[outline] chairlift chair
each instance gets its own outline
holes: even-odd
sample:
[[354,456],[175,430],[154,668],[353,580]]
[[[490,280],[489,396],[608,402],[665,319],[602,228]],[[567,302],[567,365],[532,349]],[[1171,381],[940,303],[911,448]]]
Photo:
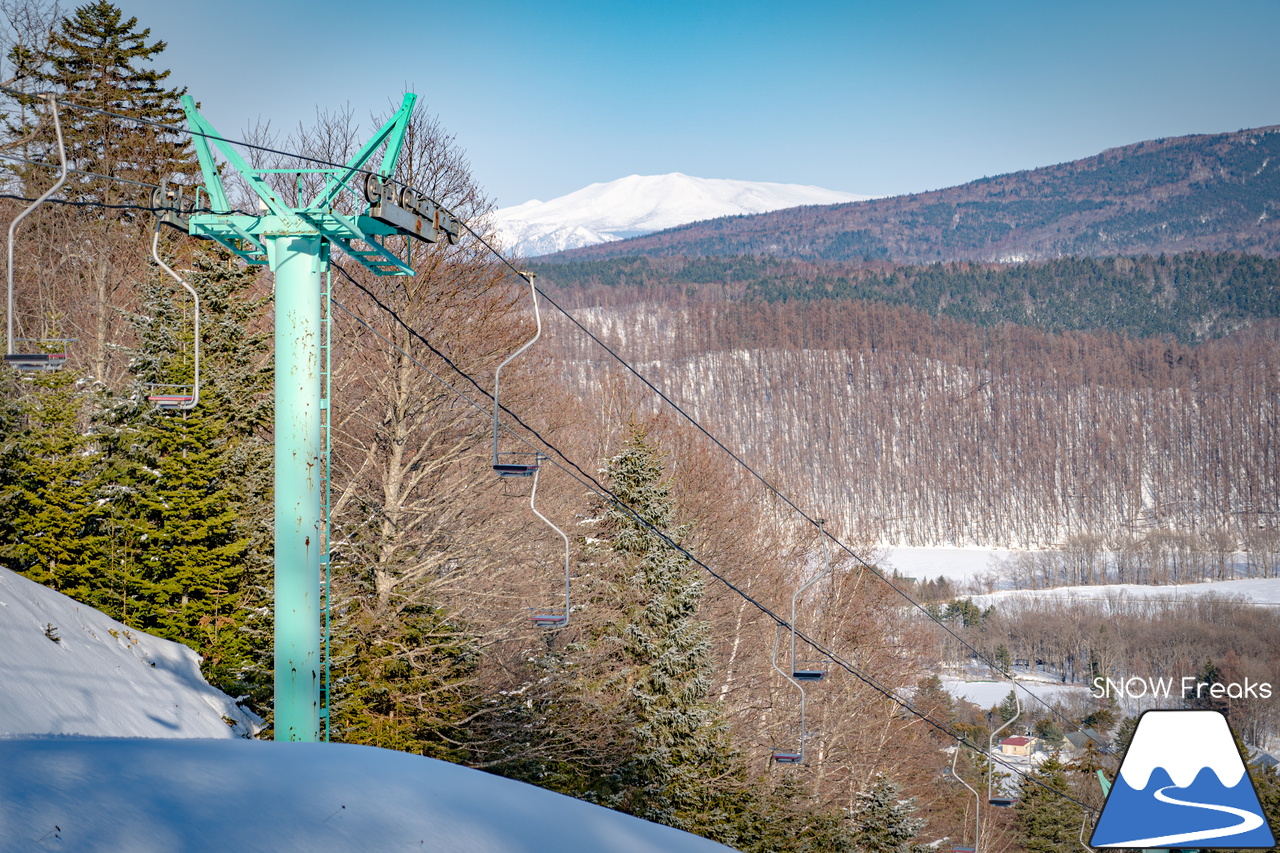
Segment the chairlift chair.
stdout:
[[832,570],[829,546],[825,533],[825,519],[818,519],[818,524],[824,552],[824,568],[820,573],[803,585],[793,594],[791,606],[791,638],[790,655],[792,680],[814,682],[823,680],[828,673],[829,661],[825,660],[813,661],[796,661],[796,618],[797,602],[806,590],[830,574]]
[[528,281],[533,302],[536,326],[535,335],[507,357],[495,370],[493,398],[494,402],[493,419],[493,469],[500,477],[520,477],[535,476],[539,462],[536,455],[533,464],[514,462],[503,462],[501,457],[523,456],[527,458],[528,454],[504,454],[499,452],[500,413],[501,409],[499,400],[500,374],[503,368],[527,349],[540,338],[542,330],[537,290],[533,283],[533,273],[521,273],[522,278]]
[[772,759],[775,763],[784,764],[798,764],[803,762],[805,754],[806,726],[806,701],[804,688],[796,678],[787,670],[783,670],[778,664],[777,657],[783,626],[778,624],[775,634],[775,642],[772,659],[772,665],[775,670],[795,686],[800,695],[800,733],[799,737],[800,747],[798,751],[788,750],[773,750]]
[[[49,105],[56,135],[60,168],[59,176],[53,185],[38,197],[12,220],[8,230],[7,251],[7,331],[5,363],[21,372],[39,372],[60,370],[66,363],[67,355],[65,344],[72,339],[15,339],[14,265],[14,240],[17,227],[20,222],[56,193],[66,182],[68,175],[68,165],[56,98],[52,93],[44,96]],[[25,347],[31,351],[18,352],[15,348],[16,342],[35,343],[37,347]]]
[[545,455],[539,453],[534,455],[533,475],[533,484],[530,499],[530,507],[534,514],[558,534],[564,542],[564,606],[562,611],[535,610],[531,616],[535,626],[546,628],[562,628],[568,624],[570,616],[570,543],[566,534],[538,510],[535,504],[538,482],[539,463],[546,459]]
[[[15,339],[16,343],[30,344],[35,343],[37,347],[23,347],[24,350],[40,349],[41,351],[6,353],[4,357],[5,363],[21,372],[44,372],[60,370],[66,363],[67,358],[66,345],[74,339]],[[52,348],[58,351],[46,351]]]
[[[980,842],[980,812],[981,798],[977,790],[967,783],[958,773],[956,766],[960,749],[959,743],[957,745],[953,754],[953,761],[949,776],[969,790],[975,796],[975,822],[974,847],[968,849],[975,852]],[[958,851],[963,848],[952,848]]]
[[[158,243],[161,226],[167,223],[162,215],[156,224],[151,245],[151,254],[156,263],[192,297],[194,306],[193,384],[189,386],[151,384],[150,389],[154,392],[148,395],[148,401],[159,408],[166,410],[191,410],[198,404],[200,387],[200,298],[195,289],[190,285],[160,258],[158,251]],[[163,199],[163,185],[161,191]]]
[[[1015,681],[1013,693],[1015,698],[1016,714],[989,735],[988,758],[994,766],[994,761],[991,756],[994,749],[994,743],[996,736],[1019,718],[1022,710],[1020,700],[1018,696]],[[993,790],[994,778],[994,772],[988,774],[988,802],[991,806],[1005,808],[1011,807],[1016,800],[1009,797],[995,795]]]

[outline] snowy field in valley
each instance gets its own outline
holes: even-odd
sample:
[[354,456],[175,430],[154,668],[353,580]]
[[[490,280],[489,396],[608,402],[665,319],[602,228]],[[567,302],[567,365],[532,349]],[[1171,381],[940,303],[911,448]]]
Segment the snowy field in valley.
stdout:
[[1164,601],[1176,601],[1198,596],[1211,595],[1244,599],[1260,605],[1280,605],[1280,578],[1247,579],[1175,585],[1156,585],[1120,584],[1066,587],[1040,590],[1009,590],[971,597],[975,604],[984,607],[1020,598],[1028,599],[1045,598],[1086,603],[1116,604],[1137,599],[1150,599]]
[[188,648],[135,631],[52,590],[0,568],[0,851],[62,850],[143,853],[299,852],[425,850],[441,853],[711,853],[730,849],[696,836],[515,781],[410,754],[353,745],[275,743],[244,738],[263,722],[202,679],[196,654]]
[[233,699],[205,682],[199,670],[199,655],[185,646],[135,631],[97,611],[6,569],[0,571],[0,736],[70,734],[115,737],[177,738],[222,738],[249,737],[261,729],[261,719],[237,705]]
[[224,851],[323,853],[343,851],[428,851],[458,853],[707,853],[731,850],[714,842],[549,791],[449,763],[384,749],[340,744],[297,744],[239,740],[157,740],[57,738],[0,741],[0,850],[73,850],[88,853],[220,853]]
[[[1009,682],[984,680],[968,681],[945,677],[941,679],[943,687],[952,695],[973,703],[985,710],[997,705],[1004,700],[1013,688]],[[1063,700],[1072,695],[1077,696],[1087,695],[1087,688],[1082,685],[1067,685],[1048,682],[1027,681],[1019,679],[1018,685],[1049,704]],[[1024,704],[1028,702],[1026,693],[1020,690],[1018,694]]]
[[898,574],[922,581],[935,579],[940,576],[953,580],[966,580],[975,575],[996,572],[1000,560],[1006,559],[1017,552],[1008,549],[935,547],[890,547],[885,549],[886,557],[880,561],[882,568],[896,570]]

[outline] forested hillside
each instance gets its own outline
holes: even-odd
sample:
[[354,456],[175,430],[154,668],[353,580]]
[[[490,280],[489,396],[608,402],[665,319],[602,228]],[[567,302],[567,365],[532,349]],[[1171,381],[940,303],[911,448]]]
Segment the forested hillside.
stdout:
[[574,250],[562,256],[578,260],[634,256],[723,256],[760,255],[820,261],[885,260],[916,263],[958,260],[989,262],[1024,261],[1069,256],[1102,256],[1204,251],[1231,251],[1274,256],[1280,252],[1280,126],[1225,133],[1159,139],[1116,148],[1082,160],[984,179],[936,191],[841,205],[803,207],[759,215],[711,220],[628,240]]
[[810,302],[824,299],[877,301],[981,326],[1011,323],[1053,331],[1100,331],[1136,337],[1170,336],[1185,343],[1225,335],[1257,320],[1280,317],[1280,259],[1229,253],[1191,253],[1171,255],[1103,258],[1064,258],[1041,262],[1013,264],[940,263],[921,265],[877,263],[817,263],[765,257],[703,258],[626,258],[568,263],[534,263],[530,267],[560,287],[626,289],[646,284],[677,288],[696,294],[700,287],[738,302]]
[[[1277,505],[1280,327],[1274,320],[1198,345],[1079,332],[1051,333],[1009,324],[982,328],[906,308],[857,300],[742,303],[709,286],[692,296],[682,288],[598,288],[559,294],[581,308],[590,325],[697,418],[713,424],[728,445],[789,482],[828,516],[889,543],[1044,546],[1078,535],[1099,536],[1113,547],[1145,543],[1151,579],[1166,577],[1172,554],[1195,551],[1205,574],[1228,570],[1226,554],[1248,548],[1253,573],[1280,572]],[[570,382],[584,388],[595,382],[601,352],[575,336],[560,340]]]

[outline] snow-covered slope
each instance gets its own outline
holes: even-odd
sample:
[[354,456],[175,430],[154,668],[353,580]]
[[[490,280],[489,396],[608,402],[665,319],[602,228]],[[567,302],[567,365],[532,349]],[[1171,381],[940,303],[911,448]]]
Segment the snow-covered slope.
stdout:
[[0,741],[0,849],[8,851],[50,849],[144,853],[251,851],[322,853],[329,851],[430,851],[446,853],[727,853],[724,845],[539,788],[437,760],[372,747],[251,741],[115,740],[64,738]]
[[314,853],[362,850],[428,850],[440,853],[561,853],[714,853],[730,849],[696,836],[528,785],[420,756],[354,745],[273,743],[236,737],[257,730],[262,723],[200,678],[197,655],[188,648],[135,631],[52,590],[0,568],[0,851],[48,850],[213,853],[227,850]]
[[0,737],[37,734],[71,734],[119,737],[178,738],[247,738],[261,729],[262,720],[237,705],[232,698],[210,686],[200,674],[198,655],[188,647],[132,630],[100,612],[5,569],[0,569]]
[[535,200],[494,212],[494,219],[504,250],[516,255],[533,256],[634,236],[692,222],[725,216],[760,213],[805,205],[830,204],[863,200],[871,197],[829,190],[811,186],[692,177],[679,173],[656,176],[634,175],[607,183],[598,183],[547,202]]

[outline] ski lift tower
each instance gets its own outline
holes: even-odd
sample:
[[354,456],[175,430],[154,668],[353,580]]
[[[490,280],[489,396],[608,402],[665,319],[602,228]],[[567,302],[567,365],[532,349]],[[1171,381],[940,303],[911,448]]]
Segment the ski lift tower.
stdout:
[[[181,217],[190,235],[216,241],[248,263],[268,266],[274,274],[274,381],[275,740],[317,741],[320,733],[322,664],[320,649],[322,558],[327,561],[327,443],[322,440],[329,406],[323,382],[327,368],[327,282],[333,244],[376,275],[413,275],[412,267],[384,244],[388,236],[407,236],[434,243],[442,238],[456,243],[458,226],[449,214],[408,188],[398,189],[392,181],[417,95],[408,93],[394,116],[372,136],[346,166],[308,169],[256,169],[250,166],[198,111],[190,95],[182,101],[203,174],[204,186],[197,189],[194,206]],[[307,204],[298,196],[291,207],[274,191],[265,176],[274,171],[324,175],[324,188]],[[231,209],[213,153],[214,145],[258,197],[258,211],[251,215]],[[343,192],[352,192],[369,204],[363,214],[342,213],[335,207]],[[385,149],[378,169],[366,166],[380,149]]]

